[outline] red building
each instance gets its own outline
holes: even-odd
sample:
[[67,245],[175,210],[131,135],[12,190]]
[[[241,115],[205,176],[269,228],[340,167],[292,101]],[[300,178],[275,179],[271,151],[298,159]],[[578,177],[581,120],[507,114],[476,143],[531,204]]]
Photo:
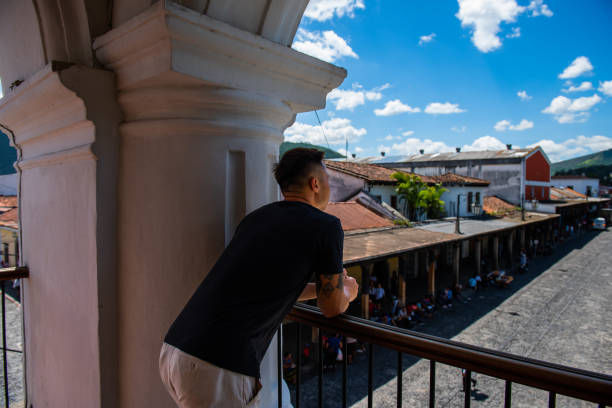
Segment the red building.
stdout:
[[550,167],[551,163],[546,155],[540,147],[536,147],[526,156],[523,162],[525,167],[524,176],[524,186],[525,184],[524,196],[526,200],[548,200],[550,197],[550,181],[551,183]]

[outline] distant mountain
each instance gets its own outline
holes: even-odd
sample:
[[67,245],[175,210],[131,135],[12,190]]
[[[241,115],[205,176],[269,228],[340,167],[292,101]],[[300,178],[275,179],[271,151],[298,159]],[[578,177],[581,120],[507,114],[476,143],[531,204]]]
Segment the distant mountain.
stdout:
[[552,164],[551,171],[554,174],[561,171],[572,171],[579,169],[583,169],[596,166],[612,166],[612,149],[608,149],[603,151],[555,163]]
[[280,157],[282,157],[286,151],[296,148],[300,147],[307,148],[315,148],[319,150],[324,152],[325,154],[324,158],[327,159],[340,158],[344,158],[345,156],[331,149],[324,147],[307,143],[303,143],[283,142],[280,147]]
[[17,159],[17,153],[14,147],[10,146],[9,142],[9,138],[4,133],[0,132],[0,175],[3,175],[17,173],[13,165]]
[[607,150],[552,164],[550,172],[554,175],[585,175],[592,178],[598,178],[603,185],[612,185],[612,149]]

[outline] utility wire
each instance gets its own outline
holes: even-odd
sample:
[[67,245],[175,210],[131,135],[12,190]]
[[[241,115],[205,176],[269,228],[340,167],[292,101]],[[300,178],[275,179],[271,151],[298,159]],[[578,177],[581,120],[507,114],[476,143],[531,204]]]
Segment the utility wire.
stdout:
[[320,126],[327,145],[327,147],[331,149],[328,141],[324,131],[324,127],[323,127],[318,114],[317,110],[314,111],[314,112],[316,116]]

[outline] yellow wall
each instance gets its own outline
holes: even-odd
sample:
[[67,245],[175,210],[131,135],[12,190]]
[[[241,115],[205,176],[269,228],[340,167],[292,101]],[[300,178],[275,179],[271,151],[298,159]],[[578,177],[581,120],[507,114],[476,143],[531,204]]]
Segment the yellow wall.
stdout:
[[15,245],[17,241],[17,232],[13,230],[2,228],[0,228],[0,253],[2,260],[6,261],[4,258],[4,243],[9,243],[9,253],[8,266],[17,266],[15,254],[16,254]]

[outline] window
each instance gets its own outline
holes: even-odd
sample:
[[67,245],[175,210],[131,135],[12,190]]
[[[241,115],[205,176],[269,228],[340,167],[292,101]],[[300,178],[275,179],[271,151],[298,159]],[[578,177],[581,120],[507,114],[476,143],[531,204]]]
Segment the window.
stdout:
[[372,195],[372,198],[380,204],[381,202],[382,204],[382,196],[380,195]]
[[476,192],[475,195],[475,204],[480,205],[480,192]]
[[467,205],[467,212],[470,213],[472,212],[473,192],[468,192]]
[[395,195],[391,195],[390,199],[391,207],[395,208],[393,209],[398,209],[397,206],[397,196]]

